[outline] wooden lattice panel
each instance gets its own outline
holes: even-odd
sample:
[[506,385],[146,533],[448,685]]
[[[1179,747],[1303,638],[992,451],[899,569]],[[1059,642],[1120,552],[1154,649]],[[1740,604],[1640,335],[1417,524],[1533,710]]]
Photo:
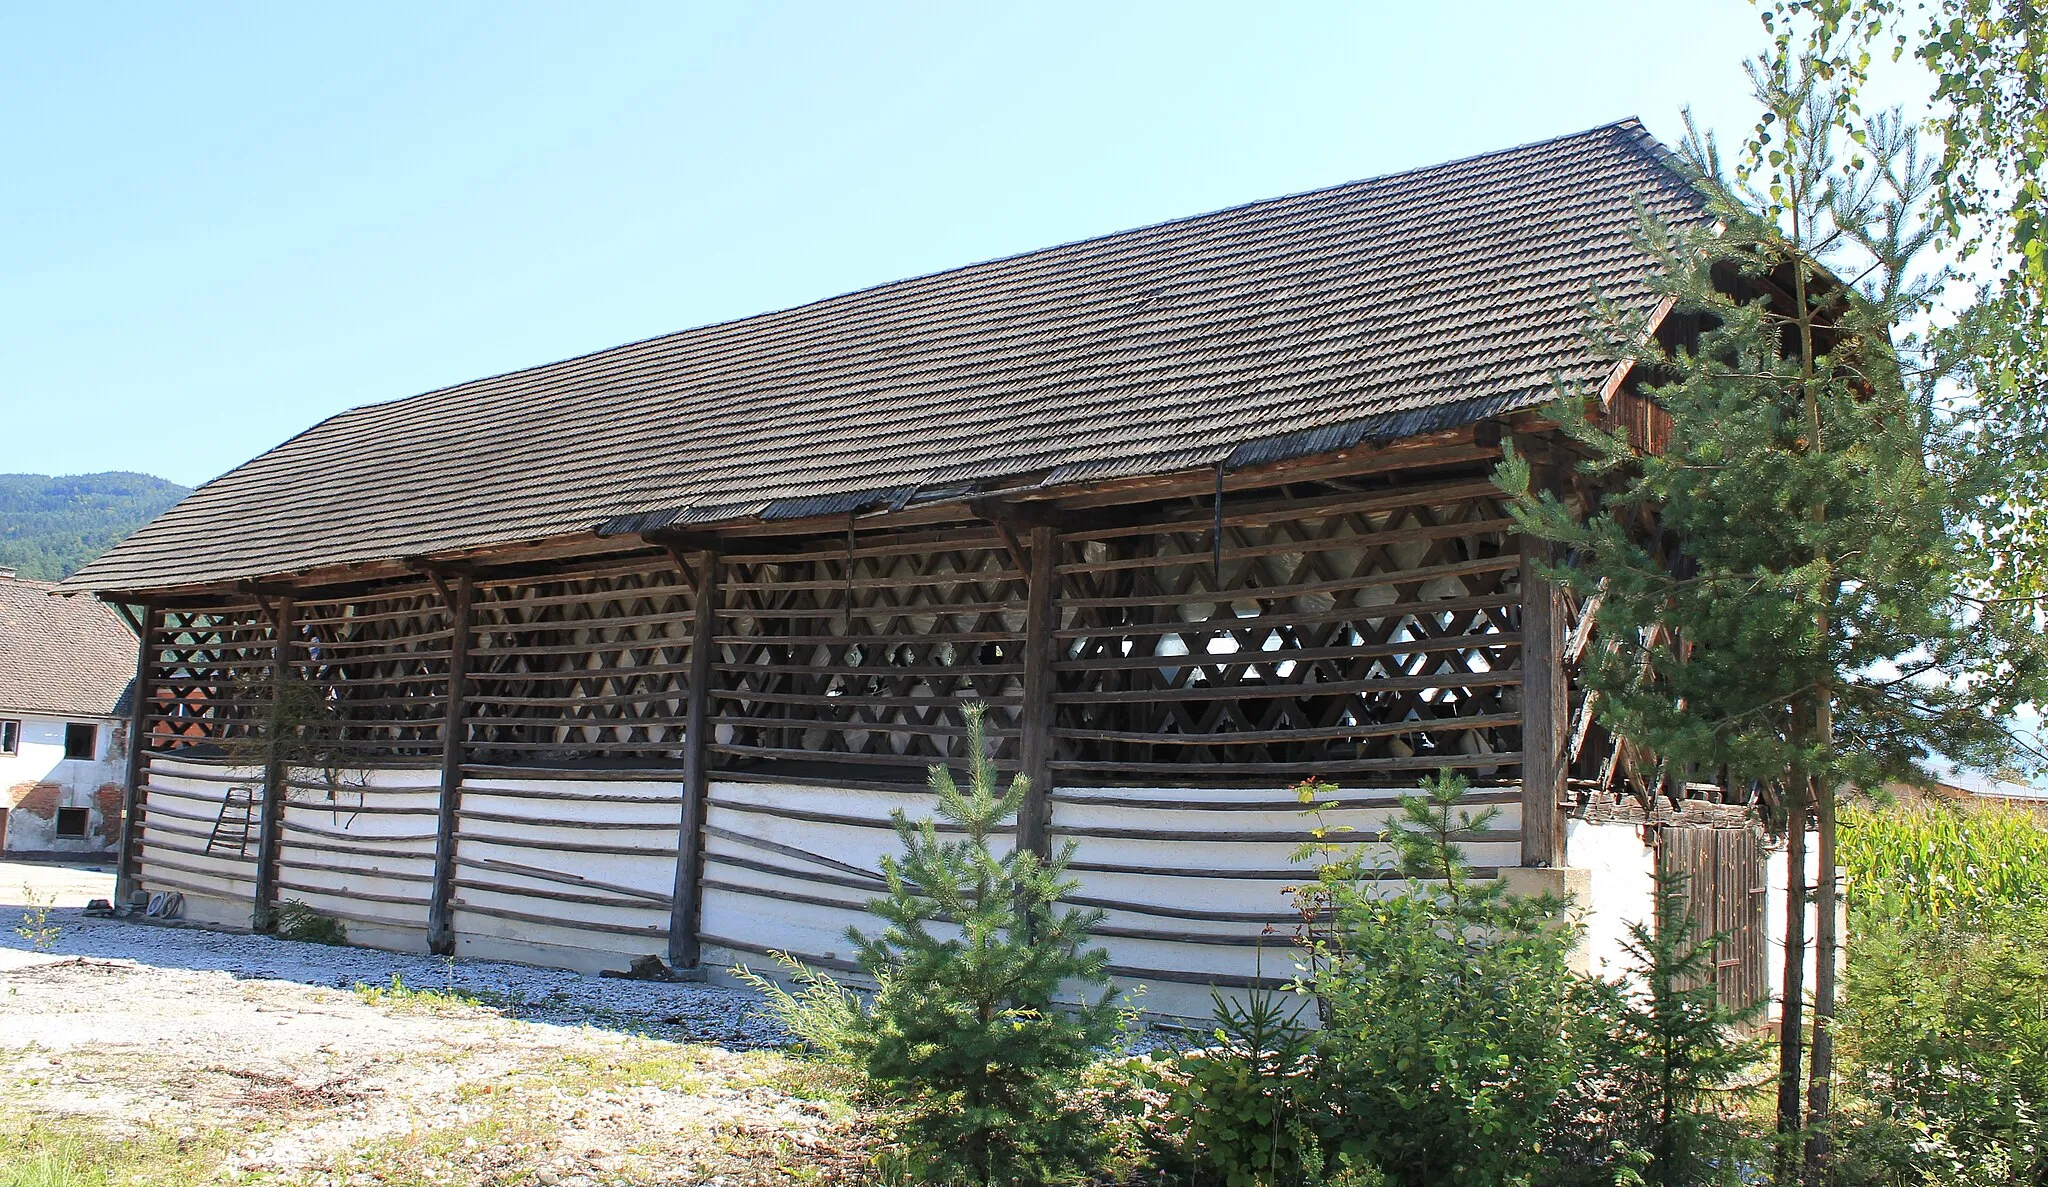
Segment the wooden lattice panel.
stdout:
[[712,708],[715,732],[707,746],[728,769],[781,760],[856,764],[885,777],[916,777],[930,763],[954,760],[965,727],[959,707],[971,698],[989,706],[987,725],[999,765],[1017,765],[1026,577],[994,531],[985,529],[916,535],[867,536],[799,552],[729,555],[722,565]]
[[478,583],[473,610],[466,723],[469,755],[513,763],[584,757],[680,760],[689,692],[687,677],[696,598],[689,582],[673,559],[662,555],[556,577]]
[[1407,782],[1444,766],[1486,779],[1517,773],[1520,744],[1520,563],[1498,491],[1488,482],[1407,491],[1225,504],[1219,553],[1213,513],[1062,535],[1053,764],[1059,782],[1171,781],[1322,774]]
[[357,597],[303,602],[294,606],[291,639],[292,677],[317,688],[339,726],[338,739],[346,752],[362,760],[437,756],[440,752],[453,633],[451,612],[439,590],[425,582]]
[[163,751],[215,747],[249,734],[264,714],[266,700],[259,692],[275,659],[275,632],[271,621],[257,605],[168,609],[152,627],[149,661],[148,746]]

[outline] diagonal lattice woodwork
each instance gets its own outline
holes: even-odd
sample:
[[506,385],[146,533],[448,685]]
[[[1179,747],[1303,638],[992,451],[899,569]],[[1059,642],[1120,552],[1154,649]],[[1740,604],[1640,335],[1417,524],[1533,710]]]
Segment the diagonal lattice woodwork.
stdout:
[[257,605],[167,609],[152,626],[148,658],[146,724],[149,749],[160,751],[189,751],[220,747],[233,739],[248,737],[259,727],[268,700],[257,692],[270,673],[275,653],[275,632],[271,620]]
[[974,699],[989,706],[987,725],[999,765],[1016,767],[1026,578],[991,528],[916,533],[873,534],[813,545],[800,552],[732,555],[725,559],[717,625],[710,749],[728,770],[787,760],[856,764],[886,778],[916,778],[932,762],[954,760],[964,726],[960,705]]
[[303,601],[294,606],[291,649],[292,677],[316,688],[339,726],[339,739],[350,754],[366,760],[438,757],[445,718],[453,628],[451,612],[435,586],[421,582],[345,598]]
[[1406,782],[1444,766],[1484,779],[1517,772],[1520,746],[1520,562],[1496,488],[1479,481],[1406,491],[1225,504],[1219,553],[1212,509],[1205,507],[1183,518],[1064,534],[1058,566],[1062,614],[1056,674],[1053,765],[1061,783],[1323,773]]
[[517,763],[582,758],[681,760],[687,709],[689,656],[696,595],[673,560],[661,555],[555,576],[478,583],[473,610],[466,722],[468,750],[473,757]]

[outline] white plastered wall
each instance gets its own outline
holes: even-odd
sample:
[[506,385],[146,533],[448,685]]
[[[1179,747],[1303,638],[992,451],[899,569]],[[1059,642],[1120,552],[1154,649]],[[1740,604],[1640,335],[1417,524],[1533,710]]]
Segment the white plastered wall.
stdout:
[[1632,925],[1649,921],[1654,911],[1656,855],[1653,847],[1645,843],[1639,826],[1626,822],[1597,822],[1573,818],[1566,822],[1566,865],[1589,873],[1588,901],[1575,904],[1584,930],[1583,953],[1585,970],[1601,977],[1619,977],[1626,973],[1631,962],[1626,947]]
[[[110,717],[57,717],[0,710],[0,718],[20,723],[16,752],[0,755],[0,808],[8,808],[4,851],[11,852],[98,854],[113,850],[117,842],[122,788],[125,780],[126,724]],[[94,755],[90,758],[66,758],[66,728],[72,723],[94,726]],[[83,836],[58,836],[58,809],[83,809],[87,814]]]
[[[1286,790],[1073,788],[1054,791],[1051,834],[1055,849],[1073,841],[1074,901],[1107,911],[1097,933],[1120,991],[1143,989],[1143,1006],[1165,1016],[1206,1017],[1211,1009],[1211,984],[1232,988],[1259,978],[1282,984],[1295,974],[1293,888],[1314,877],[1314,862],[1294,860],[1314,824]],[[833,967],[852,958],[846,929],[878,930],[863,904],[880,893],[879,858],[900,848],[888,824],[890,809],[901,808],[914,818],[931,812],[931,796],[917,791],[860,791],[791,784],[713,783],[707,815],[703,932],[708,964],[764,967],[768,951],[783,951]],[[1331,835],[1336,842],[1365,845],[1367,867],[1391,864],[1385,846],[1366,842],[1386,826],[1398,791],[1365,790],[1340,796],[1345,806],[1326,813],[1322,823],[1351,830]],[[1472,798],[1501,808],[1490,835],[1464,844],[1469,862],[1484,868],[1519,862],[1519,792],[1506,788],[1477,788]]]

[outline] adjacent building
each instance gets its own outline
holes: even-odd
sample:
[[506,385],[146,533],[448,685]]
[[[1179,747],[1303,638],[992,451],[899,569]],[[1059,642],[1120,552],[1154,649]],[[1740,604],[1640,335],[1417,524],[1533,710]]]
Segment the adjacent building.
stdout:
[[0,853],[97,853],[115,850],[119,840],[128,739],[129,696],[135,665],[136,635],[110,606],[90,599],[52,596],[53,584],[18,578],[12,569],[0,569],[0,790]]

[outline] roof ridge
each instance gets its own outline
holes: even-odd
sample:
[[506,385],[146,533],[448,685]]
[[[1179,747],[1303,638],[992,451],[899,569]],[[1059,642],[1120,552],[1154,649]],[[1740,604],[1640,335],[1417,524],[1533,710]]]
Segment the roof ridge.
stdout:
[[984,267],[1017,261],[1249,210],[1331,194],[1348,189],[1431,174],[1616,131],[1632,131],[1631,140],[1639,147],[1646,142],[1664,150],[1662,155],[1650,154],[1661,163],[1672,152],[1659,143],[1637,116],[1632,116],[1568,133],[1421,166],[1280,194],[982,259],[863,286],[798,303],[710,321],[433,388],[398,397],[352,406],[326,416],[306,431],[333,420],[485,384],[667,340],[814,309],[893,288],[921,283]]

